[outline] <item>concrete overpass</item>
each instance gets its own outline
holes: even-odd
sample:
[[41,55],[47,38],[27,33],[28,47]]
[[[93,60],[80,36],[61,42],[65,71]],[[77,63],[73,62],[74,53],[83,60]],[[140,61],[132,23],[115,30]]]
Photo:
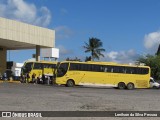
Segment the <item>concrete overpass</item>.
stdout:
[[51,48],[55,47],[55,31],[53,30],[48,29],[24,23],[16,21],[3,18],[0,17],[0,72],[2,73],[5,71],[6,67],[7,54],[7,50],[27,49],[36,49],[36,60],[39,61],[40,59],[40,48]]

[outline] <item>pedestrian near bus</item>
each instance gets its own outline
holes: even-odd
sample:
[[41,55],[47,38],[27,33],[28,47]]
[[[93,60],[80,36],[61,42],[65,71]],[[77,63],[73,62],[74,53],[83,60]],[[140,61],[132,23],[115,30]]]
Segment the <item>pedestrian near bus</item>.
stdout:
[[35,83],[36,74],[34,72],[32,75],[32,82]]
[[3,79],[6,80],[7,80],[7,76],[6,71],[3,75]]

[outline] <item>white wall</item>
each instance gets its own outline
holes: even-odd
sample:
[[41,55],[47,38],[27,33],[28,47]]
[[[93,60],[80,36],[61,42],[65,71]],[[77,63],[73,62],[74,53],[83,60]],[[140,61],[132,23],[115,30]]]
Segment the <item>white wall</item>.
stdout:
[[45,58],[46,57],[50,58],[51,57],[55,58],[59,58],[59,49],[55,48],[44,48],[42,49],[41,50],[41,57]]

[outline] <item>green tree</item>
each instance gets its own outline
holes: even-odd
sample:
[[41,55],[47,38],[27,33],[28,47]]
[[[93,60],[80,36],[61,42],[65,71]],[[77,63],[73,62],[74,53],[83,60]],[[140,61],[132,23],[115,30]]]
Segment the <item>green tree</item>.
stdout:
[[68,57],[67,59],[66,57],[66,61],[80,61],[82,60],[76,57],[73,59]]
[[160,79],[160,61],[159,63],[160,59],[160,55],[147,55],[144,57],[140,57],[138,60],[139,62],[144,63],[148,66],[150,66],[151,70],[151,76],[155,78],[156,79]]
[[158,49],[155,55],[160,55],[160,45],[159,43]]
[[95,61],[94,60],[94,59],[98,59],[99,61],[100,56],[104,57],[105,56],[101,53],[105,51],[106,50],[102,48],[103,44],[100,39],[96,38],[92,38],[94,37],[90,38],[89,39],[89,43],[86,43],[85,41],[85,46],[82,47],[84,48],[86,53],[90,52],[91,54],[90,58],[91,56],[91,60]]
[[85,62],[90,61],[91,61],[91,56],[87,57],[89,56],[86,56],[85,61]]

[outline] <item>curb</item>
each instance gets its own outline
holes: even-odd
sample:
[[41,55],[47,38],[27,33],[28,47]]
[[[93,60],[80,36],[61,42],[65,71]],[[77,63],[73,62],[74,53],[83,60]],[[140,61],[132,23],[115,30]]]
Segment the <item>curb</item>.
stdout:
[[0,80],[0,83],[6,83],[4,82],[11,83],[22,83],[19,81],[13,81],[15,80],[10,81],[6,81]]

